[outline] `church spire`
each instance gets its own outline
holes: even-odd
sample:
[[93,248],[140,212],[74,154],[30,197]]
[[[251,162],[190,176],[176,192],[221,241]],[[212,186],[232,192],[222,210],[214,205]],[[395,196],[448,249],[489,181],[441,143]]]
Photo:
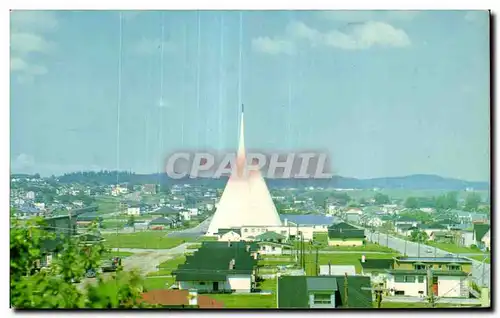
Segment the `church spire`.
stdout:
[[244,105],[242,104],[240,119],[240,126],[239,143],[237,157],[240,160],[244,160],[245,158],[245,152],[244,133]]

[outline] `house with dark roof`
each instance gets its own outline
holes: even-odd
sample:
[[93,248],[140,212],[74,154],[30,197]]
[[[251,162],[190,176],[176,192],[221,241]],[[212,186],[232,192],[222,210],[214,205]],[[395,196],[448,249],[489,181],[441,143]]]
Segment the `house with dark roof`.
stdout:
[[404,236],[410,236],[413,231],[418,230],[418,227],[414,225],[410,224],[400,224],[395,227],[396,232]]
[[386,259],[372,259],[363,255],[360,261],[361,266],[362,270],[361,269],[361,274],[365,276],[370,276],[372,283],[376,284],[385,283],[388,277],[386,270],[393,268],[394,261],[392,258]]
[[429,240],[432,241],[440,243],[453,243],[455,238],[455,237],[453,234],[453,233],[446,231],[433,231],[429,236]]
[[432,276],[432,290],[435,296],[442,297],[469,297],[468,283],[467,279],[472,270],[472,261],[466,258],[454,257],[395,257],[392,269],[386,269],[388,275],[386,287],[392,295],[417,296],[424,297],[429,296],[428,293],[427,271],[430,269]]
[[146,292],[141,295],[142,301],[147,304],[156,305],[162,308],[198,308],[202,309],[209,308],[224,308],[224,303],[221,301],[205,295],[199,295],[196,290],[178,290],[161,289],[157,290],[153,290]]
[[432,223],[430,224],[422,224],[418,225],[418,228],[423,231],[430,237],[430,236],[432,232],[445,231],[447,230],[447,227],[441,224],[437,223]]
[[251,253],[255,251],[256,246],[242,240],[241,242],[203,242],[202,246],[191,256],[187,256],[184,264],[179,265],[177,269],[171,273],[175,276],[178,289],[197,289],[199,293],[214,292],[250,292],[255,286],[255,272],[257,265],[256,257]]
[[225,242],[236,242],[241,240],[241,229],[236,228],[226,229],[220,228],[216,234],[218,241]]
[[175,227],[175,221],[170,218],[166,217],[159,217],[149,222],[149,228],[153,229],[160,230],[167,228],[171,228]]
[[477,223],[473,225],[473,239],[475,242],[475,244],[478,248],[483,249],[485,248],[485,245],[483,241],[483,237],[488,233],[490,229],[490,225],[488,224],[483,224]]
[[343,276],[286,276],[278,277],[277,295],[278,305],[277,307],[281,309],[310,309],[319,308],[323,309],[346,308],[372,308],[372,294],[370,281],[370,277],[360,276]]
[[100,226],[102,224],[103,218],[99,213],[93,212],[87,212],[89,213],[84,213],[77,216],[76,220],[76,224],[79,226],[87,226],[95,222]]
[[282,255],[285,250],[291,250],[292,246],[291,244],[287,243],[286,236],[280,234],[273,231],[268,231],[263,233],[256,236],[255,241],[259,247],[259,254],[266,255]]
[[346,223],[341,222],[333,225],[328,228],[328,245],[333,246],[361,246],[365,244],[365,235],[364,230],[354,227]]

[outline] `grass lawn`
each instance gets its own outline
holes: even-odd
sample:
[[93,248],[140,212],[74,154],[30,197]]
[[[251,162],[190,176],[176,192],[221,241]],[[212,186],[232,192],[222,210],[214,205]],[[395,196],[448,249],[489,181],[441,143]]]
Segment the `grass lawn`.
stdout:
[[268,291],[272,291],[272,294],[268,295],[252,294],[210,294],[209,296],[224,302],[225,308],[276,308],[276,279],[270,279],[259,283],[258,287],[262,290]]
[[114,248],[118,247],[123,248],[133,248],[156,249],[170,249],[183,243],[190,240],[190,238],[166,237],[167,232],[163,231],[154,231],[150,232],[145,232],[110,234],[104,234],[105,244],[107,247]]
[[110,197],[100,197],[96,199],[96,203],[98,207],[98,213],[102,214],[106,214],[114,212],[118,211],[117,210],[119,200],[118,198]]
[[478,256],[467,256],[470,258],[481,262],[484,260],[485,264],[490,264],[490,256],[488,256],[485,260],[483,259],[486,257],[484,256],[476,255]]
[[147,290],[162,289],[166,289],[171,286],[174,282],[174,278],[172,277],[148,277],[144,279],[144,286]]
[[438,248],[449,252],[458,254],[463,253],[482,253],[487,254],[477,248],[471,248],[459,246],[455,245],[457,244],[449,243],[438,243],[430,241],[426,243],[427,245],[434,246]]
[[155,272],[151,272],[146,275],[148,276],[156,276],[171,275],[171,272],[176,269],[179,265],[184,263],[186,259],[187,258],[183,255],[180,256],[161,263],[159,266],[159,270]]
[[358,251],[363,252],[361,251],[377,252],[396,253],[398,252],[394,250],[385,246],[380,245],[373,243],[368,243],[368,241],[365,245],[361,246],[325,246],[319,249],[321,250],[342,251]]

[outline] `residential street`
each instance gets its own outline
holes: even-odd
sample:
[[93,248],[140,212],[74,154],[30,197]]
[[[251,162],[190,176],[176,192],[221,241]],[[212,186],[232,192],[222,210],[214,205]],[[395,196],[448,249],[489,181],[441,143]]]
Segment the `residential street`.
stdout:
[[[403,239],[382,233],[377,232],[371,233],[370,230],[365,229],[365,234],[368,240],[368,241],[377,242],[384,246],[395,249],[401,253],[406,253],[408,256],[435,257],[433,256],[442,257],[452,253],[445,251],[427,245],[420,244],[420,254],[419,251],[419,244],[412,242],[403,240]],[[472,278],[479,286],[483,285],[490,286],[491,277],[490,268],[490,264],[484,263],[484,268],[482,262],[473,259],[469,259],[473,262]],[[453,254],[465,257],[466,257],[466,254]],[[431,253],[427,253],[428,249],[432,251]],[[483,269],[484,271],[484,281],[483,278]]]

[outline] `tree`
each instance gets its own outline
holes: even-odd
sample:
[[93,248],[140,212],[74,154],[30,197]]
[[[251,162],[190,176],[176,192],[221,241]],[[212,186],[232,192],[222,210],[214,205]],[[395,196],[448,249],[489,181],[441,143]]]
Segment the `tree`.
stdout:
[[128,226],[133,227],[135,223],[135,216],[133,215],[131,215],[128,220],[127,223]]
[[379,205],[383,204],[387,204],[390,203],[390,199],[389,199],[388,195],[385,195],[381,193],[377,192],[374,197],[375,201],[375,203]]
[[426,232],[416,229],[412,231],[410,235],[410,240],[414,242],[420,242],[422,243],[427,241],[428,240],[428,236]]
[[414,209],[418,208],[418,202],[416,198],[414,197],[408,197],[405,201],[405,207],[410,209]]
[[16,219],[12,222],[10,234],[10,273],[11,305],[18,309],[49,309],[64,308],[68,309],[83,308],[136,308],[144,305],[138,304],[139,294],[142,290],[141,281],[136,274],[118,271],[116,275],[106,280],[98,279],[96,286],[86,286],[83,292],[79,290],[74,282],[82,280],[87,269],[99,267],[101,258],[107,249],[100,243],[89,245],[74,237],[58,238],[63,241],[58,247],[58,255],[46,269],[40,270],[38,265],[43,253],[43,247],[46,243],[57,239],[56,235],[45,230],[46,223],[40,219],[33,219],[22,225]]
[[480,203],[481,203],[481,197],[478,193],[474,192],[472,192],[467,195],[465,203],[464,210],[469,211],[477,211],[478,208]]

